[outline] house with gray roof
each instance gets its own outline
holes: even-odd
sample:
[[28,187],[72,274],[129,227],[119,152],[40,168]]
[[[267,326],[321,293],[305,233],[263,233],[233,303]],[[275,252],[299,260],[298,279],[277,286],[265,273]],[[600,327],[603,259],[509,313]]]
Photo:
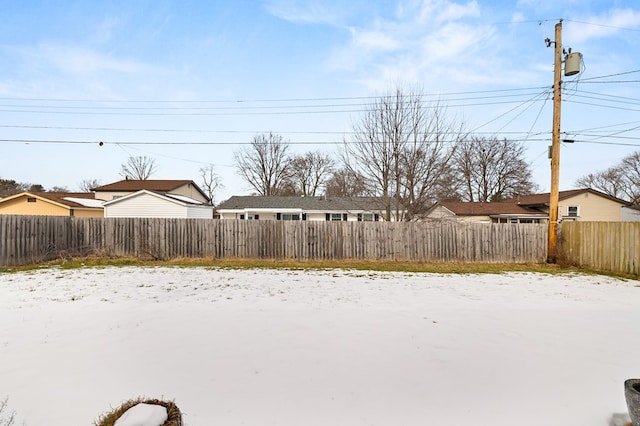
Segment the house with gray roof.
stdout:
[[380,198],[370,197],[336,197],[266,196],[234,196],[219,205],[216,210],[218,219],[261,220],[292,220],[325,221],[381,221],[384,217],[384,204]]

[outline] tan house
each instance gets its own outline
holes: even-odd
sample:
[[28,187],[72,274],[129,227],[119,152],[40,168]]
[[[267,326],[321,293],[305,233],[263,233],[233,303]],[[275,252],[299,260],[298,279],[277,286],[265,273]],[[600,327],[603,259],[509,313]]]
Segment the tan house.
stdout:
[[[503,223],[544,223],[548,221],[550,194],[545,193],[521,196],[500,202],[475,203],[463,202],[440,202],[431,207],[427,215],[429,219],[449,219],[467,221]],[[623,208],[631,204],[622,200],[590,188],[586,188],[559,192],[558,215],[558,220],[591,221],[623,221]]]
[[207,195],[191,180],[136,180],[127,179],[90,189],[95,192],[95,197],[105,201],[109,201],[132,194],[136,192],[144,190],[159,193],[185,197],[203,204],[209,204],[211,201]]
[[103,208],[101,200],[96,200],[93,193],[49,192],[23,192],[11,196],[0,199],[0,214],[7,215],[28,215],[51,216],[94,217],[103,217]]
[[[590,188],[585,188],[559,192],[558,213],[558,220],[591,221],[622,221],[622,215],[623,207],[627,207],[631,204],[625,201]],[[538,194],[517,197],[519,198],[512,200],[522,205],[548,213],[549,209],[549,203],[550,193]]]

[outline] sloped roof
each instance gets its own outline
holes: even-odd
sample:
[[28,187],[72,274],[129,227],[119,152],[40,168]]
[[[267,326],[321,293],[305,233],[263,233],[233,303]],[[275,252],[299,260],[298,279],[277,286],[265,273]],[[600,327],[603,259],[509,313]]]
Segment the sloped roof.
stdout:
[[[35,195],[73,208],[102,208],[102,206],[95,203],[95,193],[71,192],[38,192],[33,194]],[[86,199],[86,202],[82,201]]]
[[198,191],[205,199],[210,201],[210,199],[194,181],[190,180],[138,180],[127,179],[108,184],[93,188],[91,188],[92,191],[101,192],[134,192],[142,190],[145,190],[157,192],[168,193],[186,185],[190,185]]
[[507,202],[438,202],[435,207],[439,205],[449,210],[459,216],[481,216],[504,215],[541,215],[546,217],[546,214],[537,210],[515,203],[511,201]]
[[209,205],[204,204],[197,200],[192,199],[188,197],[171,194],[158,191],[141,190],[132,193],[125,196],[114,199],[103,203],[106,207],[118,203],[125,202],[130,199],[146,194],[165,200],[178,204],[185,206],[198,206],[202,207],[213,208]]
[[260,209],[299,209],[309,211],[378,211],[382,210],[384,205],[382,199],[373,197],[322,197],[278,196],[233,196],[216,207],[218,211],[225,210]]
[[91,188],[92,191],[112,191],[116,192],[121,191],[133,192],[141,190],[168,192],[190,183],[195,184],[190,180],[138,180],[127,179],[100,186],[95,188]]
[[4,202],[21,197],[34,197],[47,200],[60,205],[71,208],[102,208],[95,198],[95,193],[71,192],[22,192],[2,199],[2,202]]
[[[586,193],[590,193],[610,200],[627,206],[629,203],[621,199],[609,195],[591,188],[583,188],[581,189],[563,191],[559,191],[559,199],[560,201],[574,197]],[[522,205],[533,206],[548,206],[550,199],[550,193],[543,193],[539,194],[523,195],[507,200],[511,202],[518,202]]]

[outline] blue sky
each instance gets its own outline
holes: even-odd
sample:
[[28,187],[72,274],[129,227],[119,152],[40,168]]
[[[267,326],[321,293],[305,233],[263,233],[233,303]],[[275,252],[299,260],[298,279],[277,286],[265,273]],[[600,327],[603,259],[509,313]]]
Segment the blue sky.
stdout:
[[495,1],[403,0],[376,0],[56,1],[0,1],[4,19],[0,33],[0,178],[75,189],[83,179],[99,179],[105,184],[119,179],[120,166],[131,155],[146,155],[156,159],[158,179],[200,179],[198,169],[212,163],[225,186],[217,198],[251,193],[236,173],[232,153],[259,133],[273,131],[291,142],[293,153],[318,150],[336,153],[367,102],[394,87],[416,89],[445,106],[450,117],[463,121],[468,129],[484,136],[506,137],[524,141],[535,180],[545,192],[549,187],[549,162],[547,155],[552,121],[553,47],[547,49],[544,38],[554,39],[554,25],[563,18],[562,45],[584,54],[583,72],[564,79],[562,130],[577,143],[562,145],[560,189],[571,189],[577,177],[612,166],[640,147],[640,6],[636,1],[546,0]]

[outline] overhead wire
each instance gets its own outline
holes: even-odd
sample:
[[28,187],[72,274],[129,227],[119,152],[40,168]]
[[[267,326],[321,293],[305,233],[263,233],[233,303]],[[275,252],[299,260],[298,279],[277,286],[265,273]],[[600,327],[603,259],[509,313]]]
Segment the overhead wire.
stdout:
[[[396,95],[372,95],[370,96],[336,97],[280,98],[233,99],[187,100],[169,100],[163,99],[155,100],[151,99],[143,100],[86,99],[60,98],[32,98],[10,97],[0,97],[0,100],[27,101],[66,102],[76,103],[78,102],[101,103],[150,103],[198,104],[205,103],[264,103],[297,102],[338,101],[355,100],[364,100],[369,101],[384,98],[392,98]],[[540,90],[542,87],[533,87],[515,88],[484,90],[435,93],[417,93],[416,95],[423,97],[428,97],[441,98],[449,96],[512,92],[529,90]]]
[[[379,99],[385,96],[302,98],[179,101],[171,100],[111,100],[77,99],[15,98],[0,98],[4,103],[1,112],[53,114],[164,115],[194,116],[205,115],[273,115],[351,113],[367,111],[365,101]],[[512,140],[532,142],[546,139],[531,138],[535,126],[549,98],[550,91],[549,87],[527,87],[523,88],[441,93],[437,94],[418,94],[422,96],[438,96],[438,101],[447,102],[447,107],[464,107],[509,104],[518,103],[514,107],[475,128],[472,133],[499,135],[525,135]],[[264,131],[240,130],[127,128],[23,125],[0,124],[4,128],[145,132],[199,133],[226,133],[230,134],[259,133]],[[623,107],[616,104],[639,105],[633,98],[574,89],[572,98],[564,101],[579,104],[636,112],[635,108]],[[504,128],[541,100],[542,104],[528,132],[502,132]],[[103,141],[121,146],[170,145],[239,145],[251,143],[234,141],[183,142]],[[605,138],[634,138],[618,135],[638,129],[632,128],[601,135],[584,135],[578,132],[570,132],[576,135],[591,136],[591,140],[576,140],[576,142],[607,144],[613,145],[622,143],[601,141]],[[25,139],[1,139],[6,143],[95,144],[100,141],[65,140]],[[639,69],[625,72],[582,79],[579,83],[625,83],[637,81],[598,81],[603,79],[637,73]],[[482,128],[519,110],[518,114],[495,132],[479,132]],[[290,131],[277,133],[293,134],[346,135],[353,133],[344,131]],[[7,104],[6,101],[17,102],[47,102],[70,103],[75,105],[23,105]],[[337,141],[295,141],[290,143],[294,145],[316,144],[317,145],[342,143]],[[77,105],[83,103],[106,103],[113,106]],[[272,102],[281,105],[250,105]],[[601,126],[590,131],[607,128],[611,126]],[[319,102],[316,104],[300,104],[300,102]],[[580,101],[576,99],[589,99],[595,102]],[[145,104],[162,106],[130,106]],[[544,90],[536,92],[532,96],[531,90]],[[189,106],[165,106],[169,104]],[[32,109],[44,107],[44,111]],[[285,105],[295,101],[296,105]],[[623,144],[633,146],[637,144]],[[219,106],[225,103],[230,105]]]

